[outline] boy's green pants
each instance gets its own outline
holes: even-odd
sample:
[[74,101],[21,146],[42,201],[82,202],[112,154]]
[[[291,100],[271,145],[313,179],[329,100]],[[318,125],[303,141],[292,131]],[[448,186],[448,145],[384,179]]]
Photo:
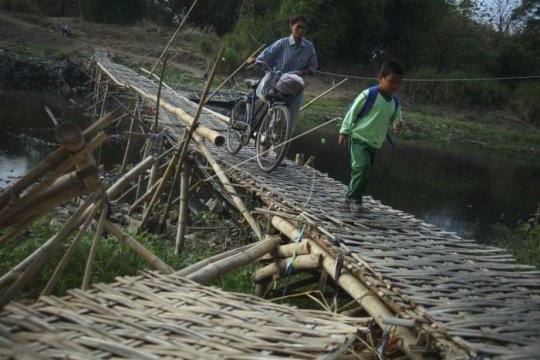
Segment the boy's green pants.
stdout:
[[349,140],[349,147],[351,159],[351,178],[346,196],[347,199],[351,199],[362,200],[362,196],[366,194],[368,184],[372,174],[375,157],[377,149],[360,140],[354,139],[351,137]]

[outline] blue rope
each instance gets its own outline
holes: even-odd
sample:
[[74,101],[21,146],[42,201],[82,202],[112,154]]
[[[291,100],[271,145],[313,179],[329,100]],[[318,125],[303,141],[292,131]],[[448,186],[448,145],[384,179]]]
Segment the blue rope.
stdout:
[[287,292],[287,288],[290,283],[290,278],[294,267],[293,265],[297,255],[297,247],[301,238],[302,238],[304,233],[305,228],[305,224],[296,238],[294,242],[295,244],[293,251],[292,259],[288,262],[285,273],[286,275],[286,282],[283,293],[283,296],[285,296]]

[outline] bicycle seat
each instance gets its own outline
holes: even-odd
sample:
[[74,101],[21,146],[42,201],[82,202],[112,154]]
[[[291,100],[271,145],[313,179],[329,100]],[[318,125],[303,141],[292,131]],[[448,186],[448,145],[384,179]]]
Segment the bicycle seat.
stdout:
[[246,79],[244,82],[249,88],[253,89],[257,88],[258,84],[259,84],[260,80]]

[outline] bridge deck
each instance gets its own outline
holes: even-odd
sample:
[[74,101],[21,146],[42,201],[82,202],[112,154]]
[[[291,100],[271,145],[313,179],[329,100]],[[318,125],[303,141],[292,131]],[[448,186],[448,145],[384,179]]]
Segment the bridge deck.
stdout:
[[[415,330],[419,333],[428,333],[446,358],[464,358],[475,355],[506,358],[535,358],[540,350],[540,272],[529,266],[517,264],[514,258],[505,251],[495,247],[482,245],[425,223],[413,216],[386,206],[371,198],[365,199],[365,208],[360,217],[351,215],[344,204],[345,185],[309,167],[295,166],[290,160],[270,174],[263,173],[256,165],[253,148],[243,148],[238,155],[232,156],[223,148],[210,144],[209,148],[232,179],[255,192],[267,205],[294,218],[300,227],[337,259],[343,257],[344,267],[377,295],[397,316],[415,321]],[[96,62],[117,84],[130,88],[143,89],[146,94],[157,94],[157,84],[109,60],[101,53],[96,53]],[[161,92],[161,101],[193,116],[197,105],[165,88]],[[182,127],[173,114],[169,114],[168,119],[163,125],[171,137],[178,138]],[[206,111],[200,121],[204,126],[223,131],[225,123]]]
[[269,302],[254,296],[230,293],[200,285],[179,276],[147,272],[135,277],[123,277],[113,284],[96,284],[89,291],[71,290],[68,295],[61,298],[46,296],[30,306],[15,303],[7,305],[0,319],[0,358],[19,359],[38,359],[51,358],[74,359],[109,359],[113,358],[146,359],[174,358],[179,359],[265,359],[300,358],[304,359],[333,358],[345,352],[358,333],[366,330],[363,320],[318,311],[300,310]]

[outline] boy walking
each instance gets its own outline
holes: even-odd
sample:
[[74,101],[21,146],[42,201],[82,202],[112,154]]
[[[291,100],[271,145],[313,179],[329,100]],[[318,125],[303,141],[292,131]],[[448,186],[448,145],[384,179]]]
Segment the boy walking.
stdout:
[[403,125],[401,108],[398,98],[393,94],[398,90],[404,74],[403,68],[397,60],[388,60],[382,64],[379,73],[377,86],[363,91],[358,96],[344,118],[340,131],[338,142],[341,146],[349,145],[351,160],[351,178],[346,196],[347,201],[353,214],[358,214],[361,209],[362,196],[366,194],[367,187],[372,174],[376,152],[382,145],[389,125],[393,124],[396,129],[401,129]]

